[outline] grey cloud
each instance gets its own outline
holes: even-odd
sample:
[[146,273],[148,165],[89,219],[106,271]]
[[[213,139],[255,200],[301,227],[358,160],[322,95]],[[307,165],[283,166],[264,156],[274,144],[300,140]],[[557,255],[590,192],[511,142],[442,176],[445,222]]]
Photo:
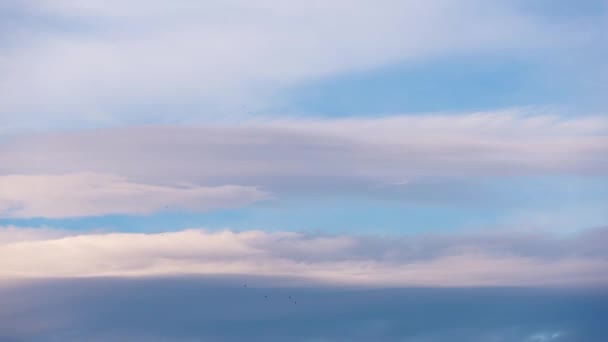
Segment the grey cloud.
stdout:
[[[608,228],[594,228],[564,235],[547,232],[523,231],[513,231],[473,232],[423,234],[404,237],[398,236],[377,237],[364,235],[356,236],[322,236],[310,235],[278,237],[272,251],[278,256],[292,258],[306,262],[324,260],[364,260],[408,262],[414,262],[471,252],[499,257],[510,257],[514,256],[547,260],[557,260],[570,257],[589,257],[603,259],[608,259],[608,253],[603,247],[608,238]],[[325,253],[319,247],[324,245],[331,246],[330,253]]]
[[[509,288],[430,289],[426,288],[390,289],[301,288],[280,286],[285,281],[278,278],[249,278],[243,277],[49,280],[24,283],[0,290],[0,337],[7,341],[105,341],[109,340],[134,341],[343,341],[371,341],[439,342],[455,340],[477,342],[529,342],[544,341],[567,342],[601,342],[608,332],[603,320],[608,314],[608,297],[606,291],[598,289],[568,290]],[[242,288],[242,281],[248,281],[249,288]],[[296,305],[288,297],[297,298]]]
[[479,201],[476,196],[489,197],[473,180],[482,177],[555,174],[603,177],[608,171],[608,122],[600,117],[566,119],[552,116],[528,116],[519,112],[492,112],[460,115],[399,116],[365,120],[273,120],[245,123],[237,125],[165,126],[120,128],[53,134],[6,136],[0,141],[0,174],[57,174],[79,172],[101,172],[127,177],[130,181],[169,185],[182,182],[206,186],[219,186],[227,184],[258,186],[280,195],[286,192],[313,193],[324,192],[390,196],[428,201]]

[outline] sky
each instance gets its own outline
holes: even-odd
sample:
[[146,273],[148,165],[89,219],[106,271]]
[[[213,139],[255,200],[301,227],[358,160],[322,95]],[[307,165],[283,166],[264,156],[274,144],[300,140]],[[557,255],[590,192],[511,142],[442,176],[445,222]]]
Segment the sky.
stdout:
[[[602,0],[380,0],[288,1],[266,0],[120,0],[5,0],[0,3],[0,319],[0,341],[127,340],[211,341],[236,340],[354,341],[443,341],[454,335],[470,341],[600,341],[605,334],[594,312],[607,312],[608,258],[608,75],[608,4]],[[264,293],[286,294],[290,289],[308,300],[304,308],[268,303],[260,317],[239,309],[235,297],[253,303]],[[119,315],[115,304],[90,308],[89,303],[120,303],[136,288],[143,292]],[[458,324],[448,322],[467,306],[475,309]],[[195,317],[204,317],[207,325],[195,326]],[[210,309],[220,303],[227,306],[223,312]],[[404,331],[402,317],[414,320]],[[426,312],[425,320],[415,319],[417,311]],[[475,324],[485,314],[496,318]],[[540,307],[559,302],[557,310]],[[125,317],[139,317],[130,326]]]

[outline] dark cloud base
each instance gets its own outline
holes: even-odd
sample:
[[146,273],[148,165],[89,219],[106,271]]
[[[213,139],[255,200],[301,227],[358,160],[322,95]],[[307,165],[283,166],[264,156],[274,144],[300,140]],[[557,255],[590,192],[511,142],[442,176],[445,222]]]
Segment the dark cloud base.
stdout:
[[0,341],[432,341],[560,341],[604,341],[608,331],[608,291],[599,289],[449,288],[423,288],[377,289],[313,287],[294,287],[298,281],[272,278],[209,278],[198,278],[52,280],[0,287]]

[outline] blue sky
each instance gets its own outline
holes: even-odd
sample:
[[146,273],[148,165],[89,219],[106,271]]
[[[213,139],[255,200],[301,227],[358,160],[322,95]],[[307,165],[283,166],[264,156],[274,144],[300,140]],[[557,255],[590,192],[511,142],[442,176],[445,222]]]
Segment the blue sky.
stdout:
[[[151,277],[150,287],[161,277],[265,277],[302,280],[308,287],[562,287],[593,288],[607,284],[606,253],[600,249],[608,237],[608,43],[608,7],[605,1],[442,0],[230,1],[126,1],[10,0],[0,3],[0,279],[39,279],[112,277],[126,281],[134,277]],[[574,324],[569,335],[539,325],[519,330],[508,316],[507,328],[495,324],[470,335],[472,340],[495,336],[497,341],[570,341],[598,327]],[[0,337],[18,337],[0,322]],[[499,303],[509,296],[508,291],[497,294]],[[381,326],[392,330],[389,317]],[[388,306],[381,315],[395,314]],[[328,332],[328,340],[340,340]]]
[[149,215],[110,215],[90,217],[58,218],[33,218],[3,219],[0,223],[7,225],[42,226],[57,227],[74,230],[103,229],[145,232],[150,231],[176,230],[197,227],[220,230],[227,228],[242,230],[246,229],[312,231],[325,231],[334,233],[401,234],[423,233],[431,231],[488,230],[506,227],[552,229],[559,232],[572,233],[586,228],[602,226],[608,219],[608,184],[604,179],[564,177],[533,177],[464,184],[468,188],[477,187],[478,198],[463,199],[459,192],[443,198],[425,198],[421,200],[395,197],[391,199],[374,196],[316,196],[310,195],[268,200],[242,208],[224,209],[200,213],[184,211],[179,208],[167,208]]
[[[301,111],[323,115],[349,116],[386,115],[397,113],[454,112],[489,110],[498,108],[535,106],[540,107],[554,107],[567,114],[570,108],[589,111],[599,110],[605,104],[603,96],[585,80],[576,80],[581,70],[572,70],[570,65],[562,66],[515,56],[487,55],[483,56],[457,56],[452,58],[436,59],[411,65],[392,65],[372,70],[348,74],[312,82],[290,89],[287,94],[291,105]],[[587,72],[594,73],[590,67]]]

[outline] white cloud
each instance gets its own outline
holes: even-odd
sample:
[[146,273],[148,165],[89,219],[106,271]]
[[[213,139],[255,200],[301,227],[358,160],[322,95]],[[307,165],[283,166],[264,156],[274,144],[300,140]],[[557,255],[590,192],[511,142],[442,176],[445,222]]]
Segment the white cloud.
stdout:
[[526,342],[539,342],[552,341],[560,339],[564,334],[561,332],[546,332],[542,333],[537,333],[530,336],[524,341]]
[[160,210],[178,210],[185,209],[196,211],[239,206],[269,198],[268,194],[253,187],[230,185],[212,187],[188,186],[165,186],[136,183],[112,174],[88,173],[73,173],[57,175],[10,175],[0,176],[0,217],[44,217],[57,218],[75,216],[89,216],[109,214],[146,214]]
[[2,239],[3,235],[14,235],[15,231],[0,230],[0,277],[12,279],[31,278],[117,276],[149,276],[190,274],[209,275],[241,275],[299,277],[310,281],[339,284],[382,286],[541,286],[604,285],[608,283],[608,264],[605,251],[596,245],[605,243],[606,229],[566,238],[527,234],[463,235],[424,236],[396,239],[348,236],[320,236],[286,232],[268,233],[258,231],[234,232],[229,231],[211,232],[196,230],[154,234],[120,233],[33,237],[29,239]]
[[477,0],[401,1],[390,0],[374,1],[355,0],[290,2],[272,0],[252,1],[102,1],[94,0],[83,2],[57,0],[53,1],[18,1],[6,5],[14,19],[3,27],[5,39],[0,41],[0,109],[2,126],[9,131],[51,125],[50,118],[57,125],[88,123],[162,122],[204,117],[209,119],[223,114],[267,107],[277,91],[298,83],[340,73],[364,70],[398,62],[411,62],[444,55],[530,50],[555,45],[569,45],[571,35],[578,37],[580,32],[541,20],[521,11],[515,2]]

